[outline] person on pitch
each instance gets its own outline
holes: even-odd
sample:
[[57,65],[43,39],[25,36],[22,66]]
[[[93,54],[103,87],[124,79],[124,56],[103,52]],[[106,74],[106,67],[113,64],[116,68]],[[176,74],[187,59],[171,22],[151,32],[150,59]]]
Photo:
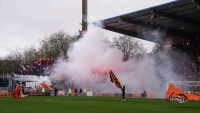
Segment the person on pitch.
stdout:
[[122,101],[125,101],[125,87],[124,84],[121,90],[122,90]]
[[79,96],[83,95],[82,94],[82,89],[80,87]]
[[54,96],[56,97],[57,96],[57,92],[58,90],[55,86],[54,91]]
[[78,89],[77,91],[77,89],[76,86],[74,90],[75,96],[77,96]]

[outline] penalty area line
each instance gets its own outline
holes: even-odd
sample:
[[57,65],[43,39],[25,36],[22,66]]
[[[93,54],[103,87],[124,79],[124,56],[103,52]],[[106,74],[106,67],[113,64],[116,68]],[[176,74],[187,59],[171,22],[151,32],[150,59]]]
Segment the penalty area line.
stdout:
[[62,102],[60,103],[64,102],[63,103],[67,101],[62,101],[56,100],[48,99],[45,101],[50,102]]

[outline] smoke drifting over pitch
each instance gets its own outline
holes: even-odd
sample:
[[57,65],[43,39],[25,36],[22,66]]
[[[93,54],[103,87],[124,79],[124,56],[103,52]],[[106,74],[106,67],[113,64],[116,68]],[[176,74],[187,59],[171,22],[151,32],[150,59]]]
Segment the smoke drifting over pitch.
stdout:
[[[161,86],[159,81],[157,80],[161,78],[166,80],[176,80],[175,76],[176,77],[171,68],[171,64],[165,65],[160,65],[158,68],[155,63],[156,59],[153,55],[151,56],[147,55],[143,55],[143,58],[134,58],[129,60],[125,62],[122,61],[123,53],[119,50],[115,48],[111,48],[110,45],[102,41],[104,37],[102,32],[97,29],[89,30],[88,31],[83,38],[73,44],[67,54],[70,60],[66,63],[59,64],[55,69],[51,76],[53,78],[57,76],[61,73],[69,78],[74,80],[75,87],[80,88],[85,88],[91,90],[95,92],[99,92],[110,93],[110,92],[117,93],[121,93],[121,89],[119,89],[110,81],[108,73],[111,68],[114,73],[121,83],[121,84],[126,86],[126,93],[142,93],[145,89],[149,93],[154,93],[158,97],[164,97],[166,89],[166,86]],[[103,75],[93,72],[98,69],[103,72],[107,72],[105,82],[100,82],[101,80],[99,76]],[[156,55],[170,61],[169,57],[162,54],[158,54]],[[157,74],[159,72],[160,78],[158,78]]]

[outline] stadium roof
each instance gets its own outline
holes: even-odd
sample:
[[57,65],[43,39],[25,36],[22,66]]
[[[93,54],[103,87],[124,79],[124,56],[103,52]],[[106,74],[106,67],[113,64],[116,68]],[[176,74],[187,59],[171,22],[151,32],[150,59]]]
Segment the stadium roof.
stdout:
[[[101,21],[104,27],[102,28],[104,29],[131,36],[150,41],[159,43],[162,39],[159,37],[175,36],[183,38],[190,40],[194,39],[196,34],[200,34],[200,0],[178,0],[152,7],[134,12],[102,20]],[[96,25],[97,25],[97,22],[92,23]],[[159,32],[154,32],[157,31]]]

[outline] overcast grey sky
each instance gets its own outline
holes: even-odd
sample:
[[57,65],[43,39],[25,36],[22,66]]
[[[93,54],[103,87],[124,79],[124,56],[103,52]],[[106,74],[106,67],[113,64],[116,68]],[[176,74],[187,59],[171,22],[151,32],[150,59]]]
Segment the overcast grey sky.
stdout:
[[[63,30],[68,33],[73,34],[77,33],[80,28],[81,30],[81,26],[82,25],[78,24],[82,22],[81,16],[82,18],[82,0],[0,0],[0,56],[3,56],[7,54],[9,49],[18,47],[20,48],[24,48],[30,45],[38,45],[37,41],[45,36],[58,31]],[[127,13],[154,6],[160,4],[169,2],[174,0],[88,0],[88,10],[89,22],[93,22],[99,20]],[[119,35],[118,34],[104,30],[105,35],[110,37]],[[93,28],[93,25],[89,25],[89,28]]]

